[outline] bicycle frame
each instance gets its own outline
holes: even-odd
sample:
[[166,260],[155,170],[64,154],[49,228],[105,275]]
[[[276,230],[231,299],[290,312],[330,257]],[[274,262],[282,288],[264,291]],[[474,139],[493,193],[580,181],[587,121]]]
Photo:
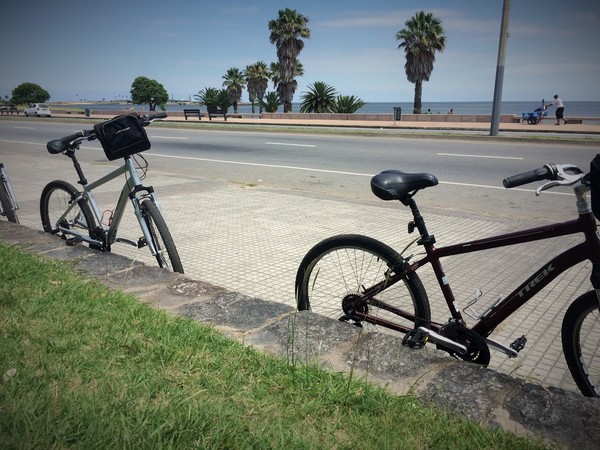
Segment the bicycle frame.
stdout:
[[[131,157],[126,157],[124,164],[96,181],[88,183],[74,155],[71,156],[80,179],[78,183],[82,185],[83,190],[78,197],[72,200],[71,205],[59,219],[59,223],[80,201],[87,201],[91,208],[99,226],[106,237],[104,241],[64,228],[58,227],[61,232],[75,236],[85,242],[98,245],[109,250],[112,244],[117,241],[117,233],[126,205],[128,197],[131,200],[135,214],[145,239],[145,244],[149,246],[153,257],[157,254],[150,232],[142,215],[140,205],[141,201],[138,193],[145,191],[144,196],[148,197],[161,209],[152,186],[147,187],[143,186]],[[121,191],[111,222],[108,227],[102,223],[102,214],[92,192],[95,189],[122,175],[127,174],[126,181]],[[144,246],[140,243],[135,243],[122,239],[139,247]]]
[[[432,267],[450,312],[453,319],[463,322],[463,318],[441,263],[441,258],[552,238],[581,233],[586,237],[583,242],[563,252],[542,266],[507,296],[484,313],[472,329],[486,339],[494,329],[566,270],[587,259],[591,261],[595,268],[600,267],[600,235],[596,230],[596,221],[583,196],[579,200],[580,213],[578,219],[556,224],[527,229],[447,246],[435,248],[433,236],[427,234],[420,237],[427,254],[418,261],[405,264],[401,271],[396,269],[388,279],[366,290],[363,294],[369,303],[389,311],[397,315],[414,321],[415,316],[375,298],[378,293],[403,279],[423,266],[429,263]],[[413,330],[411,328],[361,313],[355,312],[357,317],[367,322],[405,333]],[[444,324],[432,322],[429,328],[434,331],[439,331]],[[509,349],[488,340],[489,343],[513,356]],[[597,290],[600,286],[594,286]]]
[[[10,207],[15,211],[19,209],[13,189],[7,174],[4,170],[4,164],[0,162],[0,181],[4,186],[8,195],[8,199],[11,203]],[[4,214],[2,203],[0,201],[0,213]]]
[[[449,309],[453,318],[462,322],[463,318],[460,310],[456,305],[456,300],[441,265],[440,258],[507,246],[579,233],[584,233],[585,241],[568,249],[546,263],[503,299],[482,316],[472,329],[483,337],[489,336],[495,328],[526,303],[561,274],[575,265],[588,259],[594,263],[600,263],[600,238],[595,234],[596,226],[594,216],[590,213],[579,215],[578,219],[556,224],[533,228],[443,247],[437,249],[432,245],[425,245],[427,255],[409,267],[407,271],[415,271],[420,267],[427,263],[431,264]],[[441,324],[435,324],[433,329],[441,327]]]

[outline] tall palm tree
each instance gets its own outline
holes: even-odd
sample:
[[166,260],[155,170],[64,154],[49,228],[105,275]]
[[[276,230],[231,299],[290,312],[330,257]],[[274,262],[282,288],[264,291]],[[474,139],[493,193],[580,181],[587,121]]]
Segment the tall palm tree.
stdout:
[[310,38],[310,31],[307,25],[309,19],[296,11],[288,8],[283,10],[279,10],[277,19],[269,21],[268,25],[270,32],[270,42],[276,45],[280,71],[280,80],[277,87],[277,90],[284,105],[284,112],[290,112],[292,109],[292,99],[298,84],[295,82],[296,62],[297,58],[304,46],[304,42],[301,38]]
[[262,112],[262,99],[263,99],[268,86],[268,82],[271,76],[271,72],[264,61],[259,61],[246,67],[245,76],[250,101],[252,105],[252,113],[254,113],[255,102],[258,102],[259,106],[259,112]]
[[237,68],[233,67],[228,69],[226,74],[222,77],[224,80],[223,85],[227,90],[229,94],[230,102],[233,106],[234,110],[234,113],[237,113],[238,102],[241,98],[243,89],[245,87],[245,83],[244,74]]
[[429,80],[433,67],[436,51],[442,52],[445,47],[446,37],[440,20],[434,17],[433,13],[426,13],[423,11],[419,11],[411,18],[405,22],[405,28],[399,31],[396,35],[396,39],[401,42],[397,48],[405,47],[404,48],[406,58],[405,69],[408,81],[415,84],[415,89],[413,113],[420,114],[422,109],[422,83]]
[[[273,83],[274,89],[278,90],[277,89],[281,81],[281,72],[279,62],[271,62],[270,66],[271,80]],[[294,70],[294,75],[293,84],[295,90],[297,87],[297,82],[296,77],[300,77],[304,75],[304,70],[303,65],[300,60],[296,60],[296,64]]]
[[323,82],[318,81],[308,86],[308,92],[303,93],[300,108],[300,113],[330,113],[335,106],[336,100],[336,93],[335,88]]

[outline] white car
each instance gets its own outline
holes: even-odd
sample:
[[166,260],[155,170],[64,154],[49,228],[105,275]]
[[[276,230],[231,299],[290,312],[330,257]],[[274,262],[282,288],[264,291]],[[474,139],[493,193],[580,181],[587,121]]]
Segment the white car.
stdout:
[[43,103],[34,103],[29,105],[24,111],[24,116],[46,116],[51,117],[51,111],[48,105]]

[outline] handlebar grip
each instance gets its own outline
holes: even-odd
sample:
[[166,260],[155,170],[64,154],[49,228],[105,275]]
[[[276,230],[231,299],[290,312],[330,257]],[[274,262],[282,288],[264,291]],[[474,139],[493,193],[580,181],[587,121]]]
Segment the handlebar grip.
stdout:
[[503,186],[506,188],[510,188],[519,186],[533,182],[537,181],[546,180],[553,180],[556,174],[556,168],[552,165],[545,165],[544,167],[540,168],[530,171],[508,177],[503,180]]

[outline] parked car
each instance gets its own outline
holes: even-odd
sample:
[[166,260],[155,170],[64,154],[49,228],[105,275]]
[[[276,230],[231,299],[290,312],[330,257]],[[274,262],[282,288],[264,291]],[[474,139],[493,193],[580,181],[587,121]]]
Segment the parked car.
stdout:
[[47,104],[39,103],[28,104],[30,105],[24,110],[24,116],[46,116],[51,117],[51,110]]

